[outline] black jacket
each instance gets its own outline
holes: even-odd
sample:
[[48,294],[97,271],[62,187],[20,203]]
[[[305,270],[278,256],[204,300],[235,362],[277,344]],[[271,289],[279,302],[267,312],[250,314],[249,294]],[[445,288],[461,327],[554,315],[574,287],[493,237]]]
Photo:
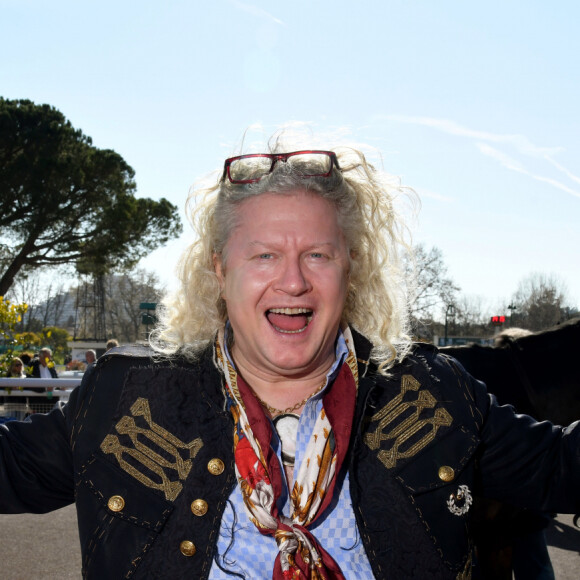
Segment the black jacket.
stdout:
[[[213,362],[212,348],[207,350],[197,363],[152,363],[147,349],[135,347],[110,351],[88,372],[64,411],[57,410],[45,416],[32,416],[29,423],[10,423],[0,428],[0,509],[5,512],[46,512],[76,501],[83,558],[83,575],[88,578],[206,578],[210,571],[224,505],[235,485],[231,415],[225,410],[221,376]],[[498,407],[482,385],[470,377],[454,360],[439,355],[434,347],[421,345],[385,379],[367,362],[370,344],[355,333],[360,378],[356,412],[348,462],[351,497],[360,533],[376,578],[459,579],[470,575],[469,512],[456,516],[450,511],[450,496],[454,493],[456,506],[462,507],[460,485],[469,491],[523,506],[569,513],[580,509],[580,476],[579,425],[564,429],[515,415],[511,407]]]
[[[32,370],[29,376],[35,378],[41,378],[40,371],[40,361],[38,358],[34,358],[31,362],[31,366]],[[52,378],[58,378],[58,375],[53,365],[48,367],[50,374]]]

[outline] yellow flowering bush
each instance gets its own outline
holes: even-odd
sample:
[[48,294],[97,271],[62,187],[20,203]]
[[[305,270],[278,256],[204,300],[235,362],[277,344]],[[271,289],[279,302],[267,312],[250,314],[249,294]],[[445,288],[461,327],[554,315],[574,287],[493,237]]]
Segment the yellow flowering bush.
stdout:
[[6,373],[13,357],[13,352],[15,345],[20,343],[15,336],[15,327],[21,320],[28,308],[28,304],[15,304],[0,295],[0,371],[3,376]]
[[16,324],[22,320],[22,317],[28,309],[28,305],[26,303],[20,304],[14,304],[0,295],[0,333],[5,330],[6,326],[13,330]]
[[27,331],[28,332],[18,333],[14,335],[17,344],[22,345],[23,349],[28,350],[37,350],[41,346],[42,342],[42,337],[38,333]]

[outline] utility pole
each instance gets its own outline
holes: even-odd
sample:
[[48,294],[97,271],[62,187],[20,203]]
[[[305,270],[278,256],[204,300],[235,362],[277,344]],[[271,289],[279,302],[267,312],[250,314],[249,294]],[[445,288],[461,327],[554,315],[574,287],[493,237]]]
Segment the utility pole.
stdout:
[[455,312],[455,308],[453,304],[448,304],[446,308],[445,317],[445,328],[444,345],[448,347],[448,319],[449,315],[454,316]]

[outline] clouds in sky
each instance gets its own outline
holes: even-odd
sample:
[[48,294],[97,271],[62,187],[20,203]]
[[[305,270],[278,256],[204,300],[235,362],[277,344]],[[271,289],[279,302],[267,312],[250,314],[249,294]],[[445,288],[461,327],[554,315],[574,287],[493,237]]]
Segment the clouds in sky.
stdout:
[[260,18],[265,18],[265,19],[280,25],[284,26],[284,22],[271,14],[265,10],[259,7],[252,4],[248,4],[241,2],[238,0],[230,0],[232,5],[240,10],[244,11]]
[[525,136],[514,134],[500,134],[471,129],[458,124],[452,120],[413,116],[390,115],[381,117],[390,122],[404,123],[429,127],[451,135],[472,139],[479,152],[495,160],[507,169],[523,174],[537,181],[545,183],[569,194],[580,198],[580,192],[562,181],[541,175],[528,170],[523,162],[519,161],[504,151],[500,150],[497,146],[510,148],[517,154],[525,158],[528,157],[545,160],[572,182],[580,184],[580,178],[553,159],[563,149],[559,147],[553,148],[539,147],[530,142]]

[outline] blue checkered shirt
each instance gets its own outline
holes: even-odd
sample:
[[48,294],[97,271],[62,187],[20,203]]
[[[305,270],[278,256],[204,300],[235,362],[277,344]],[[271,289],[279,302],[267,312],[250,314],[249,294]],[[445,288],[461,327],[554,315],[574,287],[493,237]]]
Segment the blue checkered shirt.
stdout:
[[[231,580],[232,575],[253,580],[271,578],[274,562],[278,553],[277,545],[273,536],[261,534],[247,516],[240,490],[237,485],[229,498],[222,518],[216,556],[209,576],[210,580]],[[346,579],[374,578],[360,537],[355,519],[349,488],[349,478],[347,470],[343,469],[344,473],[340,474],[333,493],[336,499],[308,529],[318,540],[321,546],[335,559]],[[321,411],[323,394],[335,378],[348,352],[342,331],[337,339],[335,363],[327,375],[326,388],[308,400],[300,416],[298,429],[294,476],[297,475],[318,415]],[[283,513],[289,517],[290,504],[287,486],[284,479],[284,492],[278,501]],[[281,444],[272,425],[273,436],[272,447],[276,452],[281,465]],[[226,354],[231,361],[226,346]]]

